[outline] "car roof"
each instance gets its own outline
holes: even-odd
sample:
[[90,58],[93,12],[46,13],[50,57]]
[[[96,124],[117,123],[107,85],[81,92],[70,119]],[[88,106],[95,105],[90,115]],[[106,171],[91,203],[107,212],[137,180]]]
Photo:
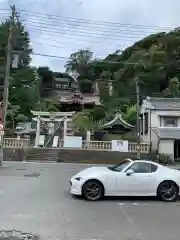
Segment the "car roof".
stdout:
[[135,162],[140,162],[153,164],[158,166],[162,166],[161,165],[155,162],[148,160],[131,160]]

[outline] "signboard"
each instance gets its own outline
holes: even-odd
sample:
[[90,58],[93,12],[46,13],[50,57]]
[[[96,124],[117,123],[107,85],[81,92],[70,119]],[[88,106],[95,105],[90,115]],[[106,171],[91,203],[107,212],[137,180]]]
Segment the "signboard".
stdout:
[[65,136],[64,139],[64,148],[82,148],[82,137],[72,136]]
[[38,146],[44,146],[45,138],[45,136],[44,135],[40,135],[38,141]]
[[59,136],[54,136],[53,143],[52,147],[55,148],[57,148],[59,140]]
[[112,151],[127,152],[128,152],[128,141],[118,140],[112,140]]

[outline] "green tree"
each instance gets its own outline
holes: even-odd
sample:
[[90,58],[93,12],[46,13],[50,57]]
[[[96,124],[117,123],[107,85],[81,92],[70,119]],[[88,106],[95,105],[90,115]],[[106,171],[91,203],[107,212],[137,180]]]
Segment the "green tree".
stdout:
[[[50,67],[40,67],[37,69],[38,77],[38,94],[39,100],[44,97],[48,97],[52,95],[54,86],[54,81],[53,72],[48,68]],[[48,92],[47,90],[48,88]]]
[[34,109],[37,111],[42,111],[49,112],[47,111],[52,112],[58,112],[58,108],[56,107],[56,103],[57,102],[53,101],[53,99],[46,99],[42,101],[37,103]]
[[[138,77],[140,84],[140,94],[142,99],[146,96],[166,97],[170,96],[175,98],[179,96],[180,63],[180,29],[176,29],[168,33],[162,32],[148,36],[122,51],[113,53],[101,60],[94,63],[94,71],[97,79],[102,79],[101,74],[108,71],[113,83],[113,96],[108,98],[107,84],[107,80],[101,81],[100,94],[103,103],[105,103],[108,108],[108,113],[109,111],[117,108],[117,102],[118,102],[120,111],[126,113],[126,109],[130,106],[136,104],[136,86],[135,81]],[[175,72],[177,76],[173,76]]]
[[[12,114],[14,120],[18,114],[23,114],[27,117],[31,116],[30,110],[33,108],[36,102],[36,70],[30,66],[32,49],[31,50],[29,35],[24,26],[19,19],[15,24],[16,31],[13,32],[13,38],[12,45],[13,49],[19,56],[19,63],[17,69],[11,69],[10,83],[9,92],[9,103],[19,108],[13,111],[10,106],[9,113],[12,117]],[[5,63],[3,60],[5,57],[7,47],[9,27],[9,21],[5,21],[0,24],[0,33],[1,37],[0,40],[0,62],[1,72],[0,85],[2,85],[4,80],[4,76],[3,78],[5,67],[4,69]],[[2,96],[2,89],[1,91],[1,98]]]
[[16,122],[24,122],[28,121],[27,115],[26,117],[24,114],[18,114],[16,117]]
[[65,66],[66,70],[66,72],[71,74],[75,72],[79,75],[79,79],[89,79],[89,76],[92,76],[92,71],[91,73],[90,68],[92,60],[93,54],[91,51],[82,49],[77,52],[71,54],[70,57]]
[[27,67],[28,68],[22,67],[24,68],[17,69],[11,76],[10,86],[9,91],[9,101],[11,104],[19,106],[19,113],[21,113],[28,117],[32,116],[31,115],[31,111],[34,107],[37,101],[37,92],[36,88],[37,88],[36,84],[35,71],[33,68]]
[[128,107],[126,112],[123,116],[124,119],[129,123],[133,125],[137,124],[136,123],[137,110],[136,105],[132,105],[134,106],[130,106]]
[[105,108],[100,106],[98,106],[94,107],[91,111],[89,116],[92,120],[93,122],[97,122],[105,118],[106,114]]
[[77,112],[73,117],[72,121],[73,127],[76,132],[81,132],[79,133],[85,134],[87,130],[92,130],[92,122],[87,113],[85,112]]

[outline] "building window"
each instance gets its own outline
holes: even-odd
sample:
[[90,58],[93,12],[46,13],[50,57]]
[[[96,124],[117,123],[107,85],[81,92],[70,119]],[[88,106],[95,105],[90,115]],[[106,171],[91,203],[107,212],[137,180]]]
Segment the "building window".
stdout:
[[163,117],[162,121],[161,122],[161,126],[168,127],[177,127],[177,117]]

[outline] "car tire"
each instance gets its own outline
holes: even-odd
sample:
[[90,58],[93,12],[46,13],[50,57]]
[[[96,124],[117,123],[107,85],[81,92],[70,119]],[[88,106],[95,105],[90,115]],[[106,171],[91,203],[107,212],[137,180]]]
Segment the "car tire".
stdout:
[[167,202],[172,202],[176,201],[179,194],[179,191],[177,185],[172,181],[166,181],[162,182],[159,186],[157,191],[157,195],[160,199],[161,200]]
[[82,194],[85,199],[89,201],[97,201],[103,198],[104,194],[104,188],[101,182],[100,182],[96,180],[90,180],[86,182],[85,183],[83,186],[82,190]]

